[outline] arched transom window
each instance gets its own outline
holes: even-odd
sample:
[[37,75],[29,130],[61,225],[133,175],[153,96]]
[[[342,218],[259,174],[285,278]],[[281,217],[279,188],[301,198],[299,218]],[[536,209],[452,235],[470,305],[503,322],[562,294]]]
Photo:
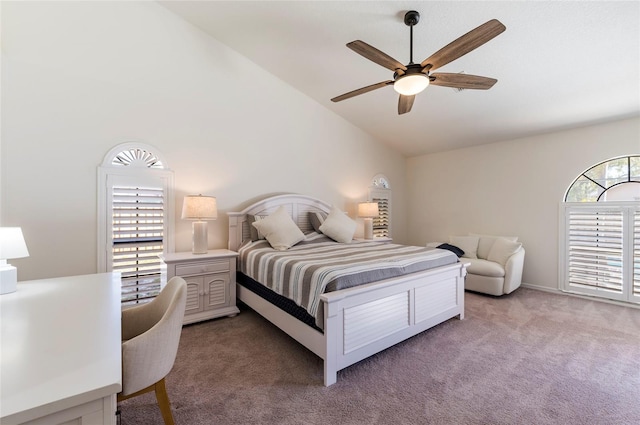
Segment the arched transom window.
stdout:
[[616,158],[602,162],[591,167],[576,178],[567,191],[565,197],[565,202],[591,202],[614,201],[635,200],[640,201],[640,155],[635,155]]

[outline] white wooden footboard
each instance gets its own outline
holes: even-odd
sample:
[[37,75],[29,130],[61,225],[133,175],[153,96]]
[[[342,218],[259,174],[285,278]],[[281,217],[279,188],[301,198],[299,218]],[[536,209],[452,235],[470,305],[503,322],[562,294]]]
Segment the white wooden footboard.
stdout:
[[336,382],[337,371],[379,352],[455,316],[464,317],[464,278],[467,268],[461,263],[419,273],[322,295],[325,312],[325,326],[326,352],[324,359],[324,385],[329,386]]

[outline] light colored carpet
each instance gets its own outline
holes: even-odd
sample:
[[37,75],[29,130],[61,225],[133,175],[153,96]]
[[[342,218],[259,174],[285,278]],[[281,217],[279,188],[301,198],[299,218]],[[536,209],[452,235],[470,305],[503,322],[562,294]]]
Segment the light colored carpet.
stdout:
[[[237,317],[214,320],[184,327],[176,363],[166,382],[176,424],[465,424],[580,424],[627,425],[640,424],[640,310],[521,288],[510,295],[498,298],[471,293],[465,293],[466,316],[464,320],[453,319],[344,370],[338,373],[338,383],[326,389],[322,384],[323,369],[321,360],[247,307]],[[153,393],[121,403],[123,425],[162,424]]]

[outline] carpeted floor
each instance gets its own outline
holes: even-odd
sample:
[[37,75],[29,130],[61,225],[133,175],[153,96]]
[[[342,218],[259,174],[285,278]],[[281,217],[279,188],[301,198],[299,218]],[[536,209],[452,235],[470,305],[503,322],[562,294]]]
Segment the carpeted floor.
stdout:
[[[326,389],[322,384],[323,368],[320,359],[247,307],[236,317],[209,321],[184,327],[176,363],[166,382],[176,423],[185,425],[214,424],[521,424],[580,424],[627,425],[640,424],[640,310],[521,288],[510,295],[498,298],[471,293],[465,293],[466,319],[453,319],[344,370],[338,373],[338,383]],[[121,425],[161,424],[162,420],[153,393],[121,403]]]

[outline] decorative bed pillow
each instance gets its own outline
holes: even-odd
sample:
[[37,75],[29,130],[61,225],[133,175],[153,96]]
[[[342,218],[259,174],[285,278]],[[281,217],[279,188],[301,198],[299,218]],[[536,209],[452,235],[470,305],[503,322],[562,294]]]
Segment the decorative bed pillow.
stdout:
[[327,214],[323,212],[315,211],[310,211],[308,214],[309,220],[312,227],[316,232],[320,232],[320,228],[324,221],[327,217]]
[[458,258],[462,257],[465,253],[463,250],[456,246],[447,243],[443,243],[439,245],[436,248],[448,250],[454,253]]
[[262,219],[266,217],[263,216],[251,215],[247,215],[247,221],[249,224],[251,239],[251,241],[263,240],[266,238],[265,237],[257,228],[252,225],[253,223]]
[[476,259],[478,258],[477,255],[478,244],[479,238],[475,236],[450,236],[449,244],[450,244],[458,247],[464,251],[462,257]]
[[266,239],[273,248],[277,250],[287,250],[292,246],[305,239],[305,236],[297,226],[282,205],[275,212],[270,215],[252,223],[252,226],[264,235]]
[[508,259],[520,249],[522,245],[521,243],[512,241],[505,238],[496,238],[487,257],[487,260],[495,262],[505,266]]
[[356,222],[349,217],[345,213],[334,207],[332,207],[327,217],[319,228],[321,232],[337,242],[348,243],[352,240],[357,226]]

